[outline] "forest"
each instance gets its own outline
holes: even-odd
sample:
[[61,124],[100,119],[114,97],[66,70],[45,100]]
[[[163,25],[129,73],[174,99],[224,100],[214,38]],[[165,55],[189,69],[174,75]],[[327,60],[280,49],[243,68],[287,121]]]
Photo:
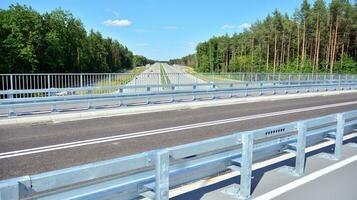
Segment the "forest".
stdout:
[[322,0],[317,0],[311,4],[306,0],[304,0],[301,5],[291,16],[284,14],[277,10],[262,20],[256,22],[249,28],[240,33],[236,33],[231,36],[227,35],[212,38],[197,45],[195,54],[189,55],[179,59],[169,60],[173,63],[192,66],[197,72],[235,72],[239,71],[244,72],[269,72],[276,73],[280,72],[289,73],[357,73],[357,1],[353,4],[347,0],[333,0],[328,5]]
[[58,9],[48,13],[41,14],[30,7],[18,5],[12,5],[6,10],[0,9],[0,73],[52,73],[97,72],[119,72],[130,69],[136,66],[141,66],[154,62],[142,56],[135,55],[126,47],[121,44],[117,41],[110,38],[105,38],[98,32],[90,30],[88,34],[80,20],[75,18],[70,12]]

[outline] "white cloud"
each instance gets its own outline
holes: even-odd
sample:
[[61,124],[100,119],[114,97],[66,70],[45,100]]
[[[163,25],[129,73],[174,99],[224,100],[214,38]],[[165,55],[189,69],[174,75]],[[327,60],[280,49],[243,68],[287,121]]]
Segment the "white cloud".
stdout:
[[150,45],[147,43],[137,43],[136,46],[145,47]]
[[103,24],[107,26],[122,27],[126,27],[131,25],[132,23],[132,22],[126,19],[120,19],[112,20],[110,19],[103,22]]
[[237,27],[234,25],[226,24],[222,26],[221,29],[233,29]]
[[175,30],[179,28],[176,26],[166,26],[164,27],[163,28],[163,29],[170,30]]
[[243,29],[250,29],[251,25],[252,24],[246,23],[244,23],[238,26],[240,27],[238,28]]

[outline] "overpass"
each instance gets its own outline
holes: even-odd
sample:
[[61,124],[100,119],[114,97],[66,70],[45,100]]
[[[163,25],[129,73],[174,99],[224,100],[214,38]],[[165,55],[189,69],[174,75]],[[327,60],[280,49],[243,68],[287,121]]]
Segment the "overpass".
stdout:
[[[102,112],[108,112],[119,108],[109,108],[86,111],[80,110],[69,112],[35,114],[13,117],[3,117],[0,126],[0,179],[5,181],[0,182],[0,193],[4,199],[6,194],[1,188],[7,180],[32,175],[49,172],[87,164],[100,162],[138,154],[169,148],[172,152],[177,146],[212,140],[222,137],[228,137],[235,133],[241,133],[298,122],[309,119],[357,110],[357,95],[354,90],[332,91],[287,94],[260,96],[258,91],[249,97],[208,99],[201,101],[182,101],[174,103],[158,103],[151,105],[129,106],[122,108],[124,113],[115,112],[107,115],[95,115]],[[307,146],[306,153],[307,157],[305,175],[301,177],[292,177],[280,172],[280,166],[290,165],[294,166],[294,152],[275,155],[268,159],[253,162],[252,197],[258,199],[278,199],[311,198],[309,191],[313,191],[321,197],[333,199],[340,196],[344,199],[354,199],[356,194],[352,187],[356,182],[354,176],[356,150],[350,145],[344,145],[341,150],[343,153],[338,161],[331,161],[315,156],[321,152],[334,152],[334,140],[316,139],[308,139],[313,142]],[[240,171],[226,167],[226,171],[192,180],[184,180],[185,184],[170,188],[170,198],[175,199],[237,199]],[[345,142],[350,144],[356,142],[356,136],[353,132],[354,127],[345,127],[350,131],[345,136]],[[150,190],[156,191],[152,186],[148,185],[147,190],[137,191],[137,195],[150,197]],[[321,127],[325,122],[327,127],[335,123],[336,118],[326,118],[320,122]],[[114,181],[121,176],[116,174],[100,181]],[[185,162],[191,159],[195,162],[196,156],[183,156]],[[326,193],[325,187],[333,188],[333,193]],[[321,131],[315,134],[325,137],[327,133]],[[283,140],[287,135],[277,135],[278,139]],[[61,116],[55,120],[50,120],[49,116]],[[343,183],[347,187],[339,187]],[[34,186],[36,179],[32,179]],[[25,192],[21,194],[35,194]],[[5,123],[11,121],[15,123]]]

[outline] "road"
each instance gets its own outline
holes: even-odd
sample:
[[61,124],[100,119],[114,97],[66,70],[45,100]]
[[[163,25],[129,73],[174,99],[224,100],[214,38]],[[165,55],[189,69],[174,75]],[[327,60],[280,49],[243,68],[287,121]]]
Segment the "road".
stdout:
[[[239,131],[249,130],[297,120],[310,118],[333,113],[357,109],[357,93],[352,93],[332,96],[324,96],[285,100],[250,103],[212,107],[208,107],[132,115],[57,123],[46,123],[9,126],[0,126],[0,179],[36,173],[73,166],[81,164],[123,156],[154,149],[182,144],[230,134]],[[181,127],[185,125],[192,125],[186,129]],[[224,119],[234,119],[225,123]],[[198,123],[207,123],[203,126]],[[219,122],[216,120],[224,120]]]
[[[150,65],[148,66],[146,70],[142,73],[133,78],[127,85],[154,85],[161,84],[161,78],[159,74],[160,72],[160,64],[158,63],[154,63],[156,64]],[[122,91],[124,92],[145,92],[146,90],[145,88],[141,89],[126,89]]]
[[[138,75],[131,80],[127,85],[147,85],[164,84],[166,83],[162,80],[161,71],[161,66],[164,73],[165,71],[171,84],[183,84],[202,83],[206,83],[206,82],[194,76],[183,71],[181,67],[177,66],[168,65],[167,63],[155,63],[152,65],[148,66],[148,67],[142,74]],[[144,89],[127,89],[123,91],[128,92],[138,92],[138,91],[142,92],[146,91],[145,87]],[[164,89],[163,88],[159,88],[155,90],[161,91]],[[180,88],[184,90],[184,87]],[[190,89],[192,88],[188,88],[186,89]]]

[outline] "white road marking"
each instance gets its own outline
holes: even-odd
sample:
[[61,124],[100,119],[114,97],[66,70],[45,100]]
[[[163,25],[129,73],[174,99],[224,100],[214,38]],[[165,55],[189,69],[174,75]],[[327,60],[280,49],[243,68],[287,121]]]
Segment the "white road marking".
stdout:
[[320,177],[336,170],[354,162],[357,161],[357,155],[356,155],[352,157],[351,157],[320,170],[310,174],[304,177],[289,183],[283,186],[273,190],[260,196],[256,198],[253,199],[255,200],[269,200],[274,198],[284,193],[294,189],[304,184],[312,181]]
[[218,125],[236,122],[267,117],[277,116],[286,114],[290,114],[308,111],[323,109],[334,107],[345,106],[355,104],[357,104],[357,101],[350,101],[352,102],[347,102],[325,105],[294,109],[282,111],[266,113],[227,119],[212,121],[205,122],[192,124],[173,127],[159,129],[125,134],[119,135],[86,140],[79,141],[45,146],[26,149],[7,152],[0,153],[0,159],[2,159],[20,156],[38,153],[71,148],[96,144],[128,139],[141,137],[160,134],[167,133],[203,127]]

